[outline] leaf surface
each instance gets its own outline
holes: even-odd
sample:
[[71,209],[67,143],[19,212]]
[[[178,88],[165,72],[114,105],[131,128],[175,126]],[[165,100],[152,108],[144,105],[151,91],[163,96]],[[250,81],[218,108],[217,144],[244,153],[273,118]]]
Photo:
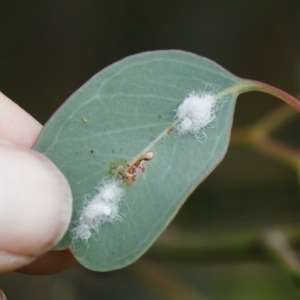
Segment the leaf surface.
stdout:
[[[151,245],[171,221],[189,195],[208,175],[222,159],[228,147],[235,103],[240,88],[246,81],[236,77],[212,61],[186,52],[172,50],[143,53],[129,57],[110,66],[97,74],[70,97],[46,124],[34,148],[49,157],[66,176],[71,186],[74,200],[73,215],[69,230],[58,246],[59,249],[70,247],[78,261],[89,269],[101,271],[111,270],[123,267],[137,260]],[[71,232],[76,223],[86,195],[93,195],[98,184],[104,178],[109,178],[116,175],[112,171],[115,167],[126,162],[131,165],[139,156],[153,150],[155,156],[151,161],[145,162],[145,172],[137,175],[135,181],[131,185],[123,184],[126,194],[120,205],[121,221],[103,224],[93,234],[87,243],[73,240]],[[175,111],[186,96],[192,92],[206,91],[214,94],[217,98],[216,119],[205,129],[206,141],[200,142],[190,133],[180,136],[176,135]]]

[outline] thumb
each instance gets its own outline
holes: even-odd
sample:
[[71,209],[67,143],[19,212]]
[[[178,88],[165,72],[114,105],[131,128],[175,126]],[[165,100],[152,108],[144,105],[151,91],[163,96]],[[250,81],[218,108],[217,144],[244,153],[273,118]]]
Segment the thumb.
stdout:
[[36,258],[54,246],[61,238],[67,229],[71,217],[72,209],[72,197],[70,188],[67,181],[63,175],[51,161],[41,154],[32,150],[20,148],[2,143],[0,146],[0,272],[10,271],[21,267],[30,263]]

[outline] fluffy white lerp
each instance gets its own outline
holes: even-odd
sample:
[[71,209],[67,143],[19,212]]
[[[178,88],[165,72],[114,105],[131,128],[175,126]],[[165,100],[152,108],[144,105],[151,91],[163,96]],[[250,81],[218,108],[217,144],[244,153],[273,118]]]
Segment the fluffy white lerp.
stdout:
[[80,239],[87,242],[91,236],[93,230],[98,230],[103,223],[109,222],[113,222],[121,219],[120,215],[118,214],[120,202],[125,193],[123,188],[119,184],[116,180],[103,180],[97,188],[98,192],[89,200],[86,199],[78,220],[77,225],[72,232],[74,240]]
[[213,94],[205,92],[201,92],[197,93],[193,91],[185,98],[176,111],[175,119],[177,124],[176,127],[177,133],[180,135],[191,133],[195,135],[196,139],[200,142],[205,141],[206,137],[205,130],[207,126],[215,119],[216,115],[216,98]]

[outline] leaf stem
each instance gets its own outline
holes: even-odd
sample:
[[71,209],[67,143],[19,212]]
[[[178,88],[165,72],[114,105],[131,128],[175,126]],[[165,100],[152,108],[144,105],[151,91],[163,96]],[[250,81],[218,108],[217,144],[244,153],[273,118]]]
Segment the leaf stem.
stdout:
[[252,91],[257,91],[269,94],[274,96],[282,100],[299,112],[300,112],[300,101],[296,99],[296,98],[281,90],[265,83],[253,80],[247,80],[246,83],[239,86],[239,94],[240,94]]

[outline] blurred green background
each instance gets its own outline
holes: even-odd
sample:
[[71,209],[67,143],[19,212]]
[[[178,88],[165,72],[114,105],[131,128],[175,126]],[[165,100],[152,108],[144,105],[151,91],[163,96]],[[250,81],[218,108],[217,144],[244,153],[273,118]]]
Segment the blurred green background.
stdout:
[[[178,0],[168,1],[104,0],[26,1],[0,1],[0,90],[26,110],[42,123],[46,122],[64,100],[94,74],[110,64],[129,55],[145,51],[163,49],[180,49],[193,52],[212,59],[236,75],[266,82],[293,94],[300,92],[300,0],[232,0],[188,1]],[[43,277],[34,277],[13,273],[0,276],[0,286],[6,293],[9,300],[16,299],[72,300],[86,299],[188,299],[183,292],[182,297],[169,294],[168,284],[154,281],[150,273],[162,274],[162,278],[170,278],[170,286],[183,283],[192,299],[233,300],[246,299],[299,299],[300,291],[273,265],[255,258],[233,262],[220,259],[215,261],[175,259],[161,260],[146,254],[147,262],[140,262],[122,270],[106,273],[94,273],[76,266],[60,274]],[[256,228],[261,229],[300,223],[299,183],[296,174],[288,168],[249,149],[231,147],[224,161],[194,193],[188,200],[165,234],[184,230],[209,237],[227,231]],[[244,126],[252,123],[281,103],[272,97],[255,92],[239,97],[233,126]],[[279,131],[277,137],[296,147],[300,147],[299,131],[300,121],[299,116]]]

